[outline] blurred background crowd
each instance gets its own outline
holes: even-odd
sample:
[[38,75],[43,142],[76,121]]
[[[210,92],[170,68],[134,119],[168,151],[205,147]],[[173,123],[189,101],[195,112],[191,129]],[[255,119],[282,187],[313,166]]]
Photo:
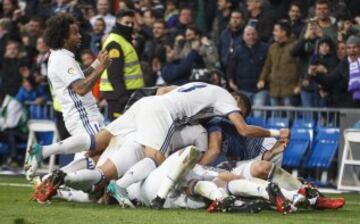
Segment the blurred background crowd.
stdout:
[[[0,103],[4,106],[5,98],[9,96],[21,103],[28,102],[40,105],[52,100],[47,79],[47,62],[50,52],[42,36],[48,18],[58,13],[70,13],[78,20],[82,39],[81,47],[75,57],[85,69],[94,61],[109,33],[116,28],[118,11],[131,9],[135,12],[135,20],[131,41],[139,58],[145,86],[164,85],[179,85],[194,81],[203,81],[222,86],[230,90],[242,91],[250,97],[254,106],[267,106],[337,107],[346,108],[359,107],[359,87],[351,87],[350,82],[359,72],[354,70],[355,74],[351,77],[350,64],[357,61],[360,68],[360,3],[355,0],[309,0],[297,1],[275,0],[122,0],[0,0]],[[101,107],[105,107],[107,103],[98,86],[92,90]],[[13,128],[0,119],[0,131]]]

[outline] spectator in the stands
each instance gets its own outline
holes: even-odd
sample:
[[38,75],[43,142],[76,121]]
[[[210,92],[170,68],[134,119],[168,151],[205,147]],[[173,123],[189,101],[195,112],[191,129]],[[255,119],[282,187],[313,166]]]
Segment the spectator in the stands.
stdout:
[[20,165],[19,157],[23,156],[23,153],[17,152],[16,144],[20,141],[26,142],[27,136],[27,118],[25,110],[20,102],[19,102],[11,96],[6,93],[4,89],[0,89],[0,141],[5,143],[9,145],[10,153],[8,157],[5,162],[7,166],[12,167],[19,167]]
[[24,43],[24,38],[26,38],[26,42],[28,46],[30,46],[34,48],[36,47],[36,43],[37,39],[41,36],[44,30],[44,26],[43,19],[35,16],[31,18],[29,22],[25,25],[24,30],[21,34]]
[[340,61],[344,60],[347,56],[346,51],[346,43],[344,42],[337,42],[337,47],[336,52],[338,60]]
[[22,102],[20,103],[30,102],[37,105],[41,105],[45,103],[47,100],[51,100],[44,86],[38,85],[35,80],[33,76],[30,75],[22,80],[22,84],[17,93],[15,97],[17,101]]
[[190,8],[185,7],[180,9],[177,21],[176,26],[170,29],[170,32],[173,38],[175,39],[176,36],[181,35],[185,35],[185,32],[187,28],[187,26],[193,23],[193,13],[191,8]]
[[244,16],[242,12],[238,10],[234,10],[231,14],[228,28],[227,28],[221,33],[218,45],[218,49],[220,60],[221,65],[224,70],[227,66],[228,60],[228,58],[232,56],[234,52],[236,47],[239,46],[244,25]]
[[319,27],[321,31],[323,36],[327,36],[331,37],[332,41],[336,43],[337,35],[337,29],[336,20],[335,18],[330,16],[330,8],[331,10],[330,4],[328,0],[317,0],[315,6],[315,16],[311,20],[315,22]]
[[48,59],[50,55],[50,51],[48,46],[46,44],[43,37],[39,37],[37,40],[36,49],[38,52],[37,56],[36,56],[33,64],[31,70],[32,74],[34,77],[36,81],[36,83],[41,85],[47,88],[48,86],[47,75]]
[[92,31],[90,35],[90,50],[91,50],[93,54],[97,55],[99,52],[101,48],[101,44],[105,33],[106,25],[106,24],[103,18],[97,18],[92,29]]
[[190,52],[192,50],[191,45],[193,41],[199,41],[201,37],[201,31],[194,25],[188,25],[185,31],[185,35],[180,35],[176,36],[174,46],[175,55],[179,58],[177,59],[182,59],[186,57]]
[[314,20],[310,20],[305,27],[305,34],[299,38],[299,39],[291,50],[291,54],[299,59],[301,79],[301,94],[300,94],[302,105],[306,107],[314,107],[319,106],[319,102],[318,85],[309,75],[308,71],[312,56],[316,53],[316,49],[318,45],[319,41],[323,35],[319,26]]
[[251,101],[254,106],[265,106],[268,96],[267,90],[257,88],[257,83],[259,79],[262,69],[264,65],[269,45],[259,40],[257,30],[253,27],[249,25],[245,27],[241,44],[236,48],[234,56],[230,59],[227,71],[227,75],[229,83],[230,89],[237,91],[241,91],[249,97]]
[[[329,73],[334,70],[338,63],[338,59],[336,57],[336,52],[334,44],[330,38],[326,36],[319,40],[317,44],[317,48],[311,58],[310,65],[308,69],[308,74],[309,72],[310,77],[318,75],[328,76]],[[303,103],[304,106],[313,106],[326,107],[330,104],[330,100],[331,89],[327,89],[320,85],[317,89],[314,95],[311,96],[312,99],[308,99],[308,101],[318,101],[313,105],[304,105],[304,102]]]
[[10,29],[11,24],[11,20],[7,18],[1,18],[0,21],[0,65],[1,67],[1,63],[4,53],[5,53],[6,43],[10,40],[11,36]]
[[304,23],[302,17],[302,6],[300,2],[292,2],[289,9],[288,14],[289,21],[291,25],[291,30],[293,35],[294,34],[297,39],[299,37],[304,26]]
[[348,91],[349,85],[349,73],[350,62],[355,62],[359,60],[360,54],[360,38],[356,36],[352,36],[348,38],[346,43],[347,49],[347,58],[343,59],[334,70],[330,72],[327,76],[320,74],[314,72],[314,79],[320,84],[326,88],[332,90],[332,107],[347,108],[359,108],[360,106],[359,101],[353,99],[352,93]]
[[166,8],[164,17],[166,24],[168,28],[172,28],[176,26],[176,23],[179,12],[176,6],[176,0],[167,0],[166,3]]
[[[180,85],[184,84],[188,82],[191,75],[191,71],[195,63],[201,58],[198,52],[200,48],[200,40],[191,42],[191,50],[187,57],[183,59],[178,59],[175,54],[175,51],[169,46],[167,46],[166,53],[167,58],[167,62],[161,70],[161,75],[160,79],[162,79],[166,84],[171,85]],[[159,84],[159,79],[158,82]]]
[[145,46],[142,57],[143,60],[150,62],[156,57],[158,57],[163,63],[166,59],[165,58],[166,52],[165,45],[168,41],[166,25],[164,21],[162,20],[158,20],[153,24],[152,31],[154,39],[146,41]]
[[215,42],[213,43],[217,44],[221,33],[228,25],[229,23],[232,6],[232,0],[217,0],[217,14],[213,22],[212,26],[211,39]]
[[273,34],[275,42],[270,46],[266,60],[257,86],[259,89],[263,89],[267,84],[269,87],[270,102],[272,106],[279,106],[283,105],[287,106],[291,106],[295,104],[296,100],[295,96],[300,93],[300,89],[299,85],[300,81],[300,76],[299,67],[296,58],[290,55],[290,50],[294,45],[294,40],[291,36],[291,27],[289,22],[285,20],[282,20],[274,24]]
[[337,39],[338,42],[344,42],[352,35],[356,35],[359,31],[354,27],[350,17],[344,17],[339,20],[337,24],[338,24],[338,28]]
[[22,76],[20,73],[20,69],[24,67],[25,65],[24,61],[23,60],[20,56],[20,54],[19,43],[14,41],[10,41],[6,44],[6,48],[1,65],[0,72],[0,81],[1,79],[0,85],[1,83],[0,89],[4,89],[6,93],[12,96],[15,96],[18,90],[21,85],[22,80]]
[[275,18],[271,13],[267,12],[264,7],[265,1],[266,0],[248,0],[246,1],[248,14],[249,24],[255,26],[259,34],[259,38],[261,41],[268,42],[272,36],[272,29],[276,19]]
[[106,24],[105,33],[109,33],[112,29],[114,26],[116,22],[116,18],[115,16],[111,14],[110,8],[110,4],[109,0],[97,0],[96,8],[97,10],[97,15],[93,16],[90,20],[90,22],[93,28],[95,25],[95,23],[98,18],[103,18]]
[[52,16],[59,13],[66,13],[70,10],[70,6],[68,1],[66,0],[55,0],[57,1],[53,2],[51,9],[51,14]]

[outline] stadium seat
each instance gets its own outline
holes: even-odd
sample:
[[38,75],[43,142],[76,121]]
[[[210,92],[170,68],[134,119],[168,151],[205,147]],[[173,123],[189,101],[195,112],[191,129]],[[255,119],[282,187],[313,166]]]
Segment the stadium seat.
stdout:
[[[42,140],[44,141],[48,141],[50,140],[49,136],[52,136],[50,144],[51,143],[55,143],[59,139],[58,135],[59,136],[57,128],[55,122],[50,120],[37,120],[33,119],[28,121],[28,125],[29,131],[28,140],[26,150],[26,155],[28,155],[28,152],[32,144],[36,142],[41,143],[38,141]],[[50,158],[49,165],[49,169],[48,167],[49,172],[52,170],[55,163],[55,156],[51,156]],[[37,137],[39,136],[43,138],[44,139],[38,139]],[[51,133],[53,134],[48,134]]]
[[315,122],[316,124],[315,120],[311,119],[295,119],[293,123],[293,128],[303,128],[314,129],[315,127]]
[[327,169],[330,167],[331,163],[333,160],[338,148],[339,140],[340,136],[340,132],[338,128],[320,128],[318,133],[315,139],[315,142],[310,154],[309,158],[306,162],[304,167],[307,168],[314,168]]
[[293,128],[291,131],[291,138],[289,144],[284,152],[282,165],[291,168],[296,168],[296,169],[300,168],[303,159],[305,154],[307,151],[311,142],[311,135],[312,131],[311,129],[303,128]]
[[285,128],[289,127],[289,120],[288,118],[272,117],[273,118],[269,118],[267,121],[266,127],[270,129],[276,129]]
[[5,143],[1,142],[0,143],[0,155],[8,155],[9,153],[9,145]]
[[246,120],[248,124],[253,125],[259,126],[261,127],[265,127],[266,125],[266,119],[263,117],[247,117]]

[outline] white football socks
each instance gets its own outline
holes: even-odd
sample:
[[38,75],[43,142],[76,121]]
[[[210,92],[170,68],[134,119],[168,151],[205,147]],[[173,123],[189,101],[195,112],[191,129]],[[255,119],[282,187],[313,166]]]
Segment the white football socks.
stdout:
[[44,159],[52,155],[63,154],[71,154],[88,150],[92,148],[95,148],[95,136],[91,136],[87,134],[83,134],[81,135],[75,135],[68,138],[64,140],[50,145],[42,146],[42,156]]
[[97,168],[91,170],[87,169],[84,169],[70,173],[67,173],[67,174],[64,179],[65,185],[69,187],[87,192],[90,192],[94,190],[94,185],[98,184],[103,181],[104,181],[105,177],[101,169]]
[[217,186],[214,182],[208,181],[198,181],[195,185],[193,189],[194,192],[192,193],[195,193],[204,197],[211,200],[217,200],[221,201],[228,195],[224,195],[224,194]]
[[82,158],[80,159],[71,161],[69,164],[61,168],[62,171],[66,173],[69,173],[84,169],[94,169],[95,167],[95,162],[90,158]]
[[256,182],[244,179],[237,179],[239,180],[234,180],[229,182],[227,185],[227,189],[229,193],[235,196],[250,197],[259,197],[263,198],[267,200],[270,198],[266,189],[268,185],[268,182],[264,181],[265,182]]
[[194,166],[197,161],[198,156],[200,152],[194,147],[193,146],[189,146],[182,152],[177,160],[175,160],[172,168],[165,178],[162,182],[157,193],[157,196],[164,199],[168,195],[169,191],[173,188],[177,181],[185,175],[190,169],[194,167]]
[[117,185],[123,188],[127,188],[128,187],[132,184],[140,181],[146,178],[157,166],[154,160],[150,158],[144,158],[135,164],[118,180],[116,182]]
[[285,170],[280,167],[273,165],[272,171],[270,172],[268,180],[272,182],[277,183],[279,186],[280,187],[285,189],[291,191],[297,190],[302,187],[302,183],[295,177],[293,176]]

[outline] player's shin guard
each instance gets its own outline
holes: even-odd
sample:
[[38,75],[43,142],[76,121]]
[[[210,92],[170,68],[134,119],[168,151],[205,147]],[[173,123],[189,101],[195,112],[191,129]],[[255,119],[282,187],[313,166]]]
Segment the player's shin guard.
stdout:
[[186,174],[189,170],[193,168],[197,161],[197,159],[200,153],[197,149],[197,148],[193,146],[189,146],[182,152],[179,158],[174,165],[172,170],[168,174],[164,180],[163,180],[157,193],[157,197],[164,199],[168,194],[169,192],[178,180]]
[[69,173],[65,176],[64,181],[65,185],[69,187],[87,192],[91,192],[94,191],[94,186],[100,184],[105,181],[105,177],[101,169],[97,168],[92,170],[86,169],[81,170],[71,173]]
[[87,134],[84,134],[80,135],[75,135],[68,138],[64,140],[50,145],[44,146],[42,146],[42,158],[46,158],[52,155],[61,154],[71,154],[88,150],[92,148],[95,148],[95,136],[91,136]]
[[235,196],[250,197],[259,197],[263,198],[267,200],[269,199],[269,196],[266,189],[269,183],[266,181],[256,182],[244,179],[237,179],[239,180],[234,180],[229,182],[227,185],[227,189],[228,193]]
[[131,167],[116,183],[121,188],[125,189],[131,185],[132,184],[140,181],[146,178],[157,166],[156,162],[153,159],[149,158],[144,158]]
[[302,187],[302,183],[296,178],[286,171],[280,167],[273,165],[273,166],[270,173],[269,174],[268,180],[272,182],[277,183],[280,187],[290,191],[294,191],[297,190]]

